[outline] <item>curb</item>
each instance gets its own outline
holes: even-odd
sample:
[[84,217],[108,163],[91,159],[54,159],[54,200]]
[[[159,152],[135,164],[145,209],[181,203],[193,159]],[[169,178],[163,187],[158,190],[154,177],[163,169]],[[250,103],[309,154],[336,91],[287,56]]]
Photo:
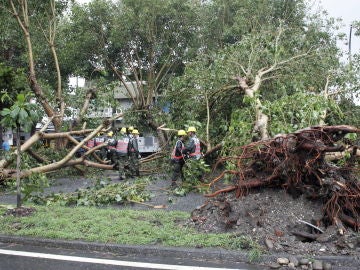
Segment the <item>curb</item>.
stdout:
[[4,243],[8,243],[38,246],[45,246],[54,248],[58,248],[82,250],[108,252],[112,252],[120,254],[151,256],[157,256],[198,259],[219,260],[228,260],[234,262],[248,262],[247,255],[246,253],[218,249],[198,248],[199,249],[191,248],[170,247],[156,246],[149,246],[145,245],[143,246],[127,245],[79,241],[71,241],[47,239],[28,237],[0,235],[0,242]]
[[[231,251],[222,249],[202,248],[188,248],[174,247],[152,246],[146,245],[142,246],[100,243],[98,242],[71,241],[48,239],[28,237],[3,235],[0,234],[0,242],[5,243],[11,243],[36,246],[45,246],[55,248],[73,249],[77,250],[92,251],[111,252],[120,254],[148,256],[148,257],[155,256],[198,259],[207,260],[220,260],[232,262],[239,262],[253,264],[268,264],[276,261],[277,258],[282,257],[288,257],[290,254],[279,254],[263,255],[255,262],[249,262],[248,253],[237,251]],[[314,259],[328,262],[333,265],[333,270],[340,269],[356,270],[360,264],[360,258],[352,256],[314,256]],[[293,256],[299,258],[301,256]]]

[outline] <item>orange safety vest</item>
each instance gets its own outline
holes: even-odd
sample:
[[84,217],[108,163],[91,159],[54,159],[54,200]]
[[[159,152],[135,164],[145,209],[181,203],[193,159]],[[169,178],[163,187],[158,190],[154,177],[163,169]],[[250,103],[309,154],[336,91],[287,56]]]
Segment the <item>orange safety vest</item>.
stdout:
[[197,137],[193,137],[192,139],[194,140],[195,146],[195,150],[194,152],[189,154],[190,157],[196,157],[198,160],[201,156],[200,141]]
[[129,140],[128,138],[122,138],[117,141],[116,150],[117,152],[125,154],[127,153],[127,151]]
[[86,147],[93,148],[95,145],[95,141],[96,140],[92,139],[88,141],[86,145],[88,146]]
[[180,141],[182,146],[181,147],[181,151],[185,148],[184,145],[184,143],[180,140],[178,140],[175,145],[173,150],[171,154],[171,159],[178,160],[182,159],[183,158],[182,154],[181,156],[177,156],[175,155],[176,153],[176,147],[179,141]]

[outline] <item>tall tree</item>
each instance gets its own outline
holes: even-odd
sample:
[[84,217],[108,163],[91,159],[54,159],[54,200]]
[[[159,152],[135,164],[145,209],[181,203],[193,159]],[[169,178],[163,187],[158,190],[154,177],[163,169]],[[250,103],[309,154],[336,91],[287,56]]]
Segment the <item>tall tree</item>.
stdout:
[[[96,0],[84,6],[74,6],[70,17],[64,29],[81,29],[80,40],[74,35],[70,44],[73,50],[78,50],[81,46],[81,62],[86,63],[83,67],[83,72],[87,72],[87,78],[93,77],[95,70],[107,71],[127,89],[127,94],[132,100],[134,109],[141,112],[140,118],[143,124],[148,126],[155,130],[159,125],[154,117],[154,98],[162,94],[169,78],[182,72],[183,64],[194,51],[193,45],[196,39],[198,29],[197,24],[197,12],[198,5],[193,1],[171,0],[119,1],[114,4],[110,1]],[[133,82],[133,87],[129,86],[128,82]],[[80,31],[71,31],[77,35]]]
[[[62,98],[61,77],[60,71],[58,67],[58,63],[56,59],[56,54],[54,40],[56,32],[56,8],[55,1],[53,0],[46,4],[36,3],[25,0],[17,1],[17,2],[10,0],[8,5],[3,4],[2,8],[5,8],[16,20],[25,40],[27,54],[27,58],[29,70],[29,76],[30,86],[38,101],[42,106],[47,116],[53,117],[53,121],[56,131],[61,129],[65,106]],[[48,21],[49,31],[44,33],[53,54],[55,60],[58,80],[57,78],[57,86],[54,95],[56,98],[56,103],[52,104],[51,99],[47,95],[37,76],[37,62],[34,53],[34,47],[32,37],[33,33],[32,29],[37,28],[32,26],[36,18],[44,14],[44,10],[47,10],[48,7],[51,12],[51,20]],[[40,10],[36,9],[37,6]],[[42,24],[41,27],[45,27]]]
[[[210,1],[208,8],[231,6],[230,12],[254,15],[250,17],[241,16],[241,20],[248,20],[241,24],[237,24],[235,20],[229,19],[224,26],[235,39],[231,38],[227,44],[223,42],[222,49],[208,47],[208,53],[199,57],[197,61],[188,64],[184,75],[176,81],[171,101],[175,110],[187,115],[191,105],[192,111],[192,116],[201,122],[205,122],[204,116],[208,106],[201,97],[201,91],[209,91],[211,112],[211,119],[216,120],[211,129],[214,134],[220,134],[220,141],[226,133],[228,142],[246,143],[251,138],[256,140],[265,139],[278,133],[290,131],[310,123],[315,117],[320,124],[321,115],[329,106],[323,94],[323,90],[335,82],[335,78],[330,76],[339,69],[338,51],[335,38],[331,31],[332,24],[328,24],[322,17],[306,17],[304,1],[274,1],[265,5],[264,1]],[[276,120],[271,108],[277,100],[291,96],[299,98],[305,96],[298,93],[304,93],[310,103],[312,99],[320,97],[318,102],[312,102],[318,106],[308,121],[302,121],[290,110],[287,114],[294,116],[285,119],[280,117]],[[189,92],[187,106],[183,106],[183,98],[179,101],[178,96],[186,97]],[[224,30],[216,37],[222,40],[226,31]],[[281,2],[289,3],[285,5],[277,5]],[[277,124],[282,121],[282,126]],[[208,31],[209,27],[203,30]],[[211,49],[216,51],[211,53]]]
[[[69,72],[63,73],[62,64],[59,59],[58,54],[58,49],[63,50],[63,45],[66,40],[57,38],[58,28],[58,23],[62,15],[65,11],[67,7],[68,1],[60,1],[50,0],[46,2],[22,0],[20,1],[4,1],[1,3],[2,15],[9,15],[5,18],[13,17],[13,21],[17,23],[17,27],[23,35],[26,50],[21,54],[16,57],[26,59],[29,70],[29,84],[38,101],[43,107],[45,115],[52,119],[56,131],[60,131],[63,127],[63,122],[66,108],[71,104],[65,104],[70,98],[66,98],[68,93],[68,87],[63,83],[68,80]],[[96,91],[89,91],[84,97],[83,101],[86,105],[89,99],[94,98]],[[56,140],[59,148],[65,143],[61,140]]]

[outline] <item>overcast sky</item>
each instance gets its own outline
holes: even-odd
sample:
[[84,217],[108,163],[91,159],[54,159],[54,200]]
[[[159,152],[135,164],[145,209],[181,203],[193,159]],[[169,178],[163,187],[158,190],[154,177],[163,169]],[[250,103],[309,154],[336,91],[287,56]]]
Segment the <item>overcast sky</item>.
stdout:
[[[350,26],[352,22],[356,20],[360,22],[360,0],[321,0],[319,1],[315,0],[315,2],[318,2],[324,9],[328,11],[329,16],[337,18],[342,18],[344,25],[342,29],[342,32],[346,33],[349,39]],[[352,53],[360,53],[360,37],[355,37],[353,28],[352,35],[352,41],[351,46]],[[348,44],[340,44],[341,48],[342,48],[348,52]]]

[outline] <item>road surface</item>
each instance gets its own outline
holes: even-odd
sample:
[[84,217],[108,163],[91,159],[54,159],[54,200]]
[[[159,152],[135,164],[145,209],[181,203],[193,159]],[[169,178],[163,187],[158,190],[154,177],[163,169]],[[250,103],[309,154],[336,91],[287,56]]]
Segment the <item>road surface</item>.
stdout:
[[184,270],[188,269],[201,270],[224,270],[229,269],[252,270],[257,270],[266,269],[241,263],[218,261],[210,261],[190,259],[165,257],[146,257],[123,254],[118,254],[107,252],[90,251],[54,248],[34,246],[6,243],[0,243],[0,270],[67,270],[71,269],[82,270],[102,270],[125,269],[133,270],[137,269],[141,270],[148,269],[163,269]]

